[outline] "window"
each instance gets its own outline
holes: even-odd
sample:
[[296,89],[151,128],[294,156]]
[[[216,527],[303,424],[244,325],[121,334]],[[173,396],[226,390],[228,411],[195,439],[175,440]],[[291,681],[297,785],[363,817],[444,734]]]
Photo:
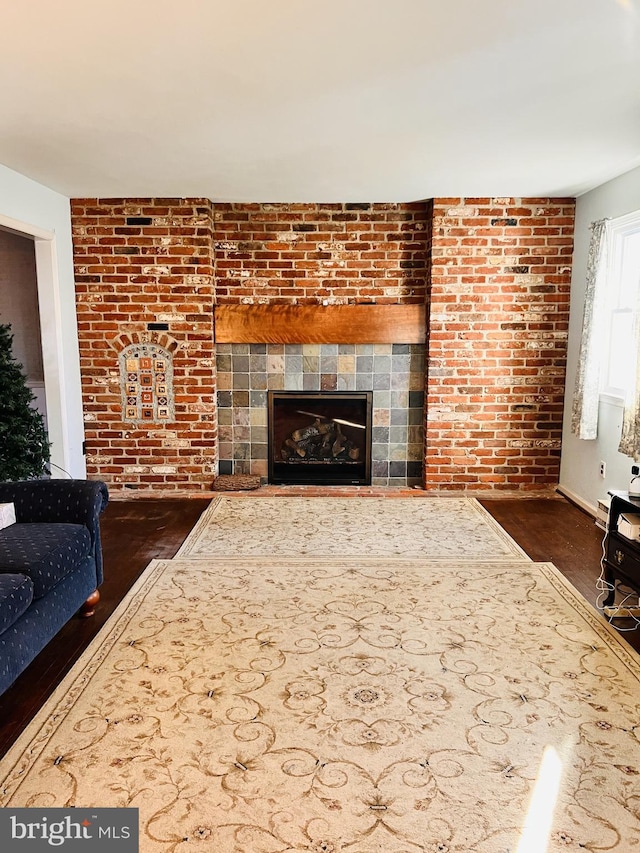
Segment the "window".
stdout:
[[634,325],[640,304],[640,210],[630,215],[611,220],[607,224],[608,239],[607,268],[605,277],[606,287],[604,342],[600,387],[602,393],[626,399],[635,386],[637,357],[632,347],[636,337]]

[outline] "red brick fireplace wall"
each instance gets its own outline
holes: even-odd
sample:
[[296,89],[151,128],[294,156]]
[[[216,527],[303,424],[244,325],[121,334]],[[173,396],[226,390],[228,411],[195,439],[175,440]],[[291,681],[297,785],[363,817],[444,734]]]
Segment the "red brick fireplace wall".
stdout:
[[425,242],[428,225],[428,212],[425,203],[398,204],[215,204],[214,219],[216,298],[219,303],[243,302],[348,303],[425,303],[427,291],[427,250]]
[[538,489],[558,482],[561,438],[575,203],[572,199],[450,198],[433,201],[431,293],[426,435],[426,476],[429,487],[440,489]]
[[[426,428],[425,478],[428,489],[535,488],[557,482],[573,226],[573,202],[566,199],[448,199],[404,204],[214,204],[204,199],[77,199],[72,208],[88,476],[104,478],[113,490],[154,488],[159,493],[210,488],[217,464],[217,414],[212,311],[214,303],[428,303],[431,285],[431,321]],[[167,425],[124,423],[117,356],[129,343],[160,343],[174,354],[175,420]]]
[[[212,328],[213,290],[212,205],[206,199],[79,199],[72,202],[72,217],[78,320],[88,476],[104,479],[113,490],[147,488],[163,493],[178,489],[209,489],[216,468],[217,420],[215,401],[215,367]],[[145,342],[161,344],[173,354],[175,401],[175,423],[132,424],[123,421],[118,355],[128,344]]]

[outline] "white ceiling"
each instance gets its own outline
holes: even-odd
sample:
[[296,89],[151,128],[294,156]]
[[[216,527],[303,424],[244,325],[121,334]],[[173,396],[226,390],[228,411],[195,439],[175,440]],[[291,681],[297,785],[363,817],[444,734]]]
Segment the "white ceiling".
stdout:
[[532,196],[577,195],[640,164],[640,0],[223,0],[5,0],[0,11],[0,163],[68,196],[203,196],[226,201],[405,201],[444,196]]

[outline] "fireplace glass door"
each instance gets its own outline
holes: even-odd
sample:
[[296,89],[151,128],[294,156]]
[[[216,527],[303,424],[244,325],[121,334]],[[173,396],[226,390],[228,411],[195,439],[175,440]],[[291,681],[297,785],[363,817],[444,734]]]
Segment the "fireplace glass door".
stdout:
[[269,391],[268,396],[268,417],[269,437],[268,454],[269,468],[268,472],[269,482],[276,484],[369,485],[371,481],[371,440],[372,392],[317,392]]

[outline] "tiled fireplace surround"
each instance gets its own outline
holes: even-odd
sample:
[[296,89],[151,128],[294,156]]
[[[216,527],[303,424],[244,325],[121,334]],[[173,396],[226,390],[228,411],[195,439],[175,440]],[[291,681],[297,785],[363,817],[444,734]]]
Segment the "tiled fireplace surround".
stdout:
[[[426,488],[454,490],[537,490],[557,483],[562,418],[574,207],[572,199],[454,198],[411,203],[369,204],[215,204],[206,199],[76,199],[72,203],[77,303],[88,475],[106,480],[114,494],[128,490],[164,492],[207,490],[218,471],[266,472],[266,389],[370,389],[374,390],[373,482],[422,483]],[[213,307],[228,305],[365,305],[423,305],[430,316],[425,344],[387,343],[218,343],[213,336]],[[117,358],[128,345],[148,341],[173,352],[175,422],[135,425],[123,421]]]
[[216,357],[217,369],[220,474],[249,473],[267,476],[267,390],[306,391],[373,391],[372,434],[372,484],[377,485],[421,485],[422,475],[424,400],[424,346],[403,344],[219,344]]

